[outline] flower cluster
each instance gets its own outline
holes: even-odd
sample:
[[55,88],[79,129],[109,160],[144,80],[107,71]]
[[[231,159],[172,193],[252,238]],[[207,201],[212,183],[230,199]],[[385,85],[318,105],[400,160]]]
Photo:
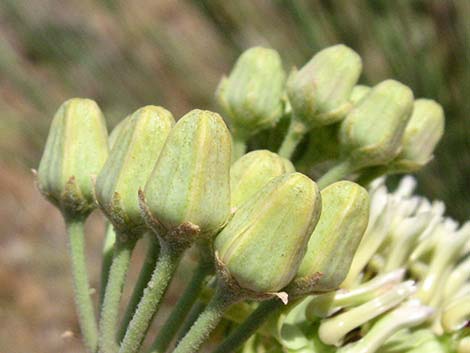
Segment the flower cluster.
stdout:
[[469,258],[470,223],[460,226],[452,219],[444,216],[445,206],[439,201],[430,202],[424,197],[412,196],[416,183],[412,177],[405,177],[393,193],[388,192],[381,179],[371,185],[371,212],[368,227],[356,253],[347,277],[338,290],[308,297],[281,312],[261,331],[249,341],[242,352],[252,352],[263,347],[271,347],[270,352],[287,352],[318,353],[327,352],[350,353],[383,352],[387,353],[448,352],[468,353],[470,347],[469,330],[466,326],[470,319],[469,294],[470,263]]
[[[421,323],[433,314],[428,306],[439,306],[444,299],[438,284],[449,272],[467,237],[467,229],[459,230],[446,247],[441,235],[449,224],[438,221],[434,207],[414,198],[388,197],[381,187],[374,186],[371,199],[364,186],[383,174],[416,171],[432,159],[432,153],[443,132],[444,116],[440,105],[430,100],[414,99],[411,89],[396,81],[387,80],[372,87],[356,85],[362,69],[361,58],[348,47],[339,44],[317,53],[303,68],[285,74],[279,54],[270,48],[251,48],[241,55],[229,76],[223,79],[216,94],[232,132],[218,113],[194,109],[176,121],[170,111],[158,106],[142,107],[119,123],[108,137],[104,117],[95,101],[76,98],[63,103],[54,118],[37,175],[38,189],[62,212],[68,229],[77,309],[84,342],[91,353],[138,353],[182,257],[191,246],[200,254],[192,278],[149,350],[154,353],[167,351],[178,331],[183,333],[173,353],[196,353],[220,321],[239,305],[259,303],[253,313],[231,333],[217,349],[220,353],[233,351],[252,335],[274,311],[291,321],[290,311],[307,313],[306,326],[314,322],[318,330],[309,330],[307,347],[313,342],[365,352],[361,346],[380,346],[393,331]],[[99,321],[95,317],[86,271],[83,224],[93,208],[99,208],[110,222],[104,245]],[[120,312],[121,297],[135,244],[143,237],[148,237],[147,257],[124,315]],[[414,300],[409,300],[417,288],[413,281],[402,281],[408,258],[413,259],[411,269],[423,278]],[[454,330],[465,319],[442,309],[442,330]],[[302,330],[303,324],[282,324],[278,341],[290,349],[283,331]],[[351,346],[350,333],[361,327],[363,338]],[[324,170],[317,182],[300,171]],[[372,326],[371,320],[408,300],[399,307]],[[393,318],[409,311],[402,321]],[[342,286],[351,289],[347,293],[336,290]],[[210,300],[205,302],[203,292],[209,292]],[[263,145],[263,134],[270,136]]]

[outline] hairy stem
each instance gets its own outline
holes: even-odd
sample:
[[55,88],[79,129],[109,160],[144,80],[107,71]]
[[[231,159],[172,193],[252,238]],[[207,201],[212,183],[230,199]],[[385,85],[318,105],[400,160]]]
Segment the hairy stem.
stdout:
[[287,133],[278,152],[279,155],[287,159],[291,159],[295,151],[297,146],[301,141],[304,136],[308,131],[305,125],[297,120],[293,117],[292,117]]
[[345,178],[355,171],[347,160],[342,162],[341,162],[335,166],[331,169],[318,180],[317,183],[320,189],[323,189],[329,185],[333,183],[341,180]]
[[193,353],[198,352],[202,344],[206,341],[210,334],[215,328],[222,318],[225,311],[228,307],[236,301],[236,297],[231,294],[225,287],[219,286],[216,291],[216,292],[204,311],[201,314],[189,331],[178,344],[173,353]]
[[65,221],[69,238],[69,248],[74,286],[74,294],[80,327],[84,342],[89,352],[95,352],[97,347],[98,333],[96,320],[92,301],[90,295],[90,290],[86,265],[85,253],[84,224],[84,220],[70,219]]
[[198,297],[205,279],[212,271],[213,267],[211,262],[200,259],[197,267],[194,272],[190,282],[185,289],[183,293],[174,307],[170,315],[162,327],[149,351],[151,353],[164,353],[168,348],[175,335],[183,323],[190,310],[193,306]]
[[114,353],[118,351],[117,336],[116,330],[118,326],[119,318],[119,306],[125,281],[130,263],[132,252],[137,241],[137,237],[128,237],[118,234],[115,242],[112,265],[109,272],[109,276],[102,308],[99,326],[100,331],[99,344],[100,353]]
[[101,275],[100,304],[100,308],[102,307],[107,283],[108,282],[109,272],[112,262],[114,246],[116,236],[115,234],[114,227],[108,222],[106,226],[106,231],[103,246],[103,254],[101,271]]
[[143,340],[158,309],[179,263],[186,248],[184,247],[172,246],[162,239],[160,245],[160,255],[151,278],[137,307],[135,314],[130,322],[122,343],[119,353],[134,353],[138,352],[142,344]]
[[249,339],[272,314],[281,308],[283,304],[279,299],[275,298],[261,303],[253,313],[238,326],[212,353],[228,353],[233,352],[243,345],[244,342]]
[[118,336],[119,340],[123,339],[129,324],[137,308],[137,306],[143,295],[145,288],[150,280],[159,255],[159,243],[157,237],[152,233],[148,234],[149,241],[147,251],[144,262],[137,281],[134,288],[123,318]]

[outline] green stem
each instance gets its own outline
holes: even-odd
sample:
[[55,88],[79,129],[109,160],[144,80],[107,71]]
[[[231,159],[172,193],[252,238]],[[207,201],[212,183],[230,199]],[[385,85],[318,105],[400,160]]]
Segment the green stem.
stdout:
[[138,304],[143,295],[145,288],[150,280],[159,255],[159,243],[157,237],[152,233],[148,233],[149,238],[149,242],[145,259],[136,284],[133,290],[133,292],[128,304],[123,318],[118,336],[119,340],[123,339],[129,324],[136,310]]
[[247,146],[246,145],[246,139],[242,134],[238,133],[235,131],[233,131],[232,134],[233,149],[232,154],[232,161],[234,162],[245,154]]
[[69,238],[69,248],[74,286],[74,294],[80,327],[83,337],[85,345],[90,352],[95,352],[97,347],[98,333],[96,320],[92,301],[90,295],[90,291],[86,266],[84,235],[84,220],[70,219],[65,221]]
[[236,351],[244,342],[250,338],[271,315],[283,306],[283,304],[278,298],[265,301],[260,304],[255,311],[236,328],[230,334],[212,353],[228,353]]
[[112,262],[114,245],[116,236],[115,233],[114,228],[109,222],[106,227],[106,231],[103,246],[103,252],[102,250],[103,255],[101,273],[101,278],[100,301],[100,308],[102,307],[104,299],[105,291],[109,276],[109,272]]
[[279,155],[287,159],[291,159],[295,151],[297,146],[308,131],[307,127],[301,122],[292,117],[287,133],[278,152]]
[[139,303],[136,311],[129,325],[123,340],[119,353],[134,353],[138,352],[140,348],[154,316],[158,310],[162,299],[169,285],[184,252],[186,247],[173,246],[165,241],[161,239],[160,244],[160,256],[156,264],[154,271],[146,289],[144,290],[144,294]]
[[331,169],[318,180],[317,183],[320,189],[323,189],[329,185],[345,178],[349,175],[354,172],[354,170],[348,160],[341,162],[335,166]]
[[207,305],[205,301],[200,298],[198,300],[193,306],[191,310],[187,316],[187,319],[185,320],[183,325],[179,334],[178,333],[177,341],[180,341],[187,333],[189,331],[200,315],[205,309]]
[[216,292],[204,311],[201,314],[189,331],[178,344],[173,353],[193,353],[198,352],[202,344],[206,341],[210,334],[212,332],[223,317],[224,311],[238,299],[228,290],[222,286],[218,286]]
[[115,244],[112,264],[109,273],[109,277],[105,293],[99,326],[100,333],[99,342],[99,351],[102,353],[114,353],[118,351],[116,331],[119,320],[119,306],[125,281],[130,263],[132,252],[137,241],[137,237],[127,237],[118,233]]
[[170,315],[160,330],[156,338],[149,351],[149,353],[164,353],[167,349],[176,333],[183,323],[190,310],[198,297],[205,279],[213,270],[212,262],[199,261],[198,265],[194,272],[191,280],[185,289],[182,295],[174,307]]

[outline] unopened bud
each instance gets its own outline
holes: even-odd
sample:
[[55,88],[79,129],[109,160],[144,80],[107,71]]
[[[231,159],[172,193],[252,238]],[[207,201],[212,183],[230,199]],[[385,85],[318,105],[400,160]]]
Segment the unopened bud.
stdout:
[[[349,181],[340,181],[329,186],[321,191],[322,203],[322,212],[317,225],[309,241],[307,251],[299,268],[294,285],[299,281],[304,283],[306,291],[329,291],[337,289],[347,275],[357,248],[367,227],[369,216],[369,197],[367,191],[359,185]],[[318,281],[314,279],[319,276]]]
[[357,169],[369,166],[386,164],[397,156],[400,151],[403,134],[412,112],[413,102],[413,93],[408,87],[394,80],[386,80],[372,88],[370,92],[362,99],[358,103],[346,117],[341,126],[339,136],[343,156]]
[[295,275],[305,252],[311,233],[317,222],[321,207],[321,197],[317,186],[311,179],[299,173],[292,173],[276,177],[267,184],[249,200],[244,203],[234,214],[231,220],[218,236],[215,241],[215,249],[221,263],[230,275],[242,288],[261,293],[268,293],[277,292],[288,284]]
[[349,100],[350,94],[360,75],[362,68],[362,62],[360,56],[351,49],[343,45],[335,45],[319,52],[303,67],[298,71],[293,71],[288,78],[287,87],[287,93],[296,119],[300,121],[306,126],[310,128],[327,125],[340,120],[347,114],[351,107]]
[[147,106],[138,110],[118,125],[119,129],[108,159],[96,180],[95,192],[99,204],[116,229],[128,233],[141,233],[141,229],[144,225],[144,221],[141,215],[138,197],[138,190],[144,187],[165,143],[167,137],[174,123],[174,119],[170,112],[161,107],[153,106]]
[[151,216],[160,223],[168,230],[173,230],[186,223],[190,223],[198,227],[202,235],[211,236],[224,225],[230,213],[230,180],[229,173],[231,158],[231,145],[230,134],[224,122],[218,114],[209,111],[193,110],[180,119],[175,125],[168,137],[158,160],[145,187],[145,199],[146,207]]
[[354,105],[355,105],[370,92],[371,88],[371,87],[363,85],[356,85],[352,90],[350,98],[351,103]]
[[414,102],[413,112],[404,132],[402,143],[403,147],[400,153],[393,162],[390,168],[394,171],[403,172],[413,172],[419,169],[429,162],[433,156],[433,152],[437,144],[440,140],[444,131],[444,113],[442,108],[439,104],[432,100],[426,99],[419,99]]
[[40,191],[44,195],[65,214],[71,216],[87,216],[95,206],[93,191],[92,177],[97,175],[105,162],[108,155],[108,140],[105,119],[97,104],[93,101],[88,99],[74,98],[63,103],[55,115],[51,125],[44,152],[38,170],[37,180]]
[[279,156],[267,150],[257,150],[249,153],[240,158],[233,164],[230,172],[231,180],[231,188],[232,208],[237,208],[244,202],[249,199],[257,192],[268,182],[275,177],[288,173],[294,172],[295,169],[290,161]]
[[261,47],[255,47],[247,50],[240,56],[228,78],[223,78],[220,84],[216,95],[219,103],[230,119],[230,125],[236,133],[245,136],[250,136],[260,130],[274,126],[281,116],[283,109],[282,99],[284,92],[285,74],[279,54],[275,50]]

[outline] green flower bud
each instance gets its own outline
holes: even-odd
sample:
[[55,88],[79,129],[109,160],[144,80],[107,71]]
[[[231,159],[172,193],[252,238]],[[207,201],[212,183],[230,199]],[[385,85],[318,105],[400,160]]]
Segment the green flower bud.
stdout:
[[235,133],[247,137],[263,129],[274,126],[281,116],[283,109],[282,99],[285,80],[285,74],[279,54],[275,50],[259,47],[255,47],[247,50],[240,56],[228,78],[223,78],[216,93],[218,102],[230,118],[230,123]]
[[359,77],[362,69],[362,62],[360,56],[351,49],[343,45],[335,45],[319,52],[303,67],[298,71],[294,70],[290,75],[287,82],[287,94],[296,119],[300,121],[309,128],[331,124],[342,119],[352,107],[349,101],[351,92]]
[[329,186],[321,191],[322,203],[322,212],[317,225],[309,241],[307,251],[296,276],[296,282],[305,283],[308,291],[329,291],[338,288],[347,275],[353,258],[368,224],[369,214],[369,197],[367,191],[357,184],[347,181],[340,181]]
[[232,209],[237,208],[243,203],[250,198],[268,182],[275,177],[288,173],[294,172],[295,169],[290,161],[277,155],[267,150],[257,150],[249,153],[240,158],[231,166],[230,177],[232,205]]
[[432,100],[424,99],[419,99],[414,102],[414,107],[413,112],[404,132],[402,142],[403,148],[391,167],[392,170],[403,172],[413,172],[421,168],[431,160],[434,149],[444,133],[444,113],[442,108],[439,104]]
[[253,197],[242,205],[234,214],[231,220],[218,236],[215,241],[215,249],[221,263],[234,280],[243,288],[259,293],[270,293],[278,291],[287,285],[295,275],[305,252],[310,235],[317,222],[321,207],[321,197],[317,186],[312,180],[300,173],[291,173],[277,177],[269,182]]
[[98,203],[115,227],[120,231],[140,234],[144,223],[140,210],[138,196],[138,190],[144,187],[160,154],[169,133],[175,122],[171,113],[162,107],[152,106],[147,106],[138,110],[121,122],[111,135],[115,134],[114,143],[108,159],[96,180],[95,190]]
[[53,119],[43,155],[39,165],[37,179],[39,190],[44,195],[65,214],[69,216],[87,216],[95,206],[92,177],[97,175],[105,162],[108,155],[108,140],[105,119],[97,104],[93,101],[88,99],[74,98],[63,103],[55,115]]
[[109,135],[109,138],[108,138],[110,150],[112,149],[121,131],[126,124],[127,126],[127,119],[123,119],[114,127]]
[[403,134],[411,115],[413,104],[413,93],[408,87],[394,80],[386,80],[372,88],[369,94],[358,102],[357,106],[350,112],[342,123],[339,135],[342,153],[357,169],[368,166],[386,164],[398,155],[400,151]]
[[351,93],[350,100],[353,105],[355,105],[370,92],[371,88],[371,87],[364,85],[355,85]]
[[145,187],[146,207],[151,216],[168,230],[173,230],[186,223],[190,223],[198,227],[200,232],[204,235],[211,235],[218,231],[225,223],[230,213],[230,178],[229,174],[231,159],[231,139],[230,134],[222,118],[217,114],[209,111],[193,110],[181,118],[172,129],[158,160]]

